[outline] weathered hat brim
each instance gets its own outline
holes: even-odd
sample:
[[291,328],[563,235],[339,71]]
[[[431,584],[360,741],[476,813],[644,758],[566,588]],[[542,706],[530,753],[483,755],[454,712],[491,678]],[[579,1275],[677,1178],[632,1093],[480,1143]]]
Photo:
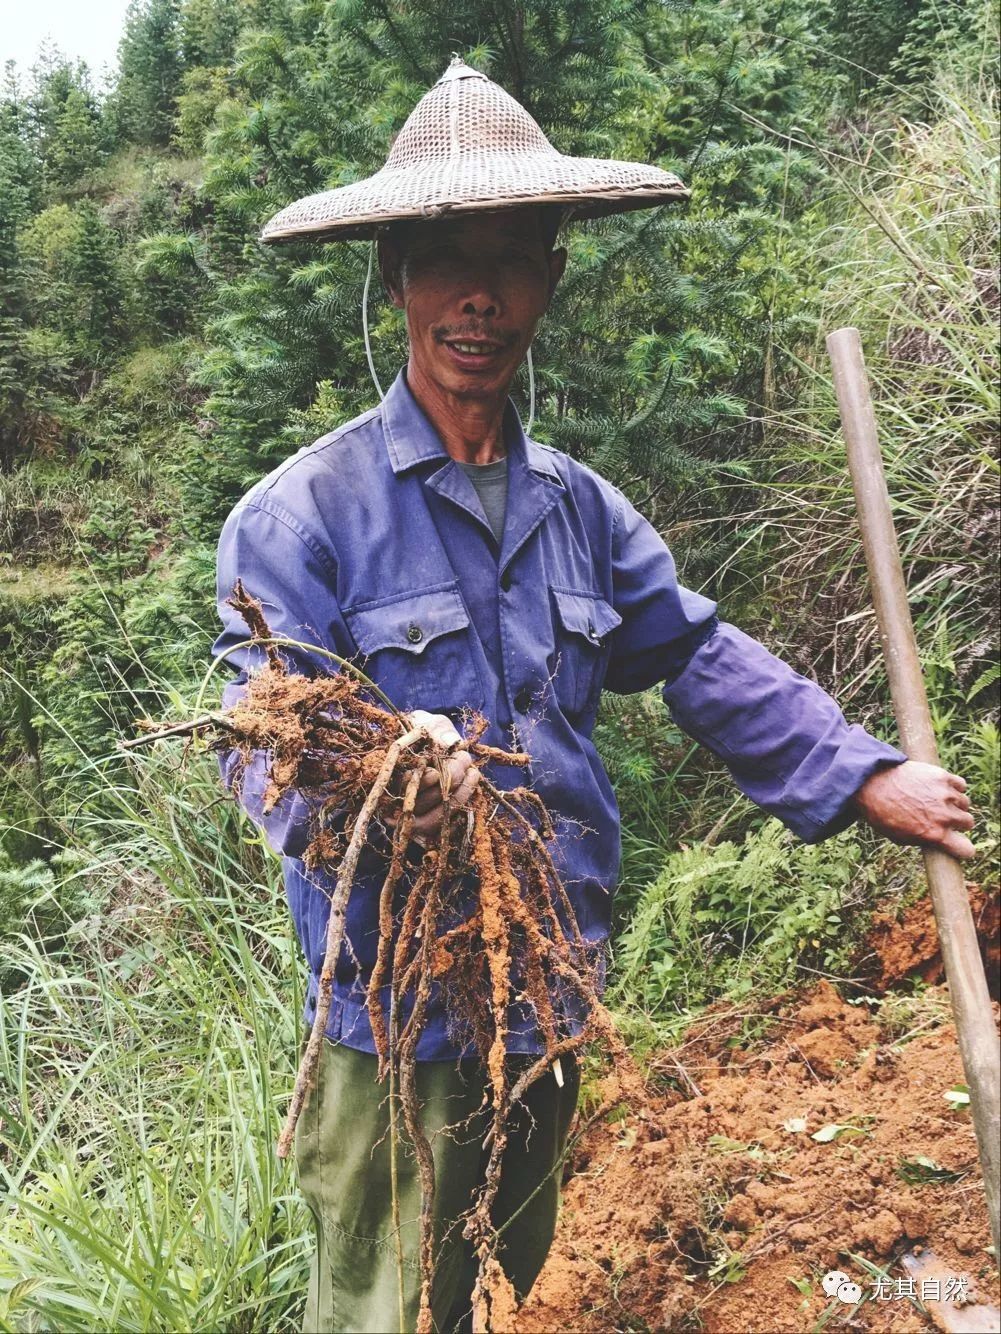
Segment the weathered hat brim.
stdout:
[[476,188],[471,191],[468,159],[463,165],[462,182],[455,181],[454,163],[446,159],[403,170],[386,167],[364,180],[302,198],[279,212],[265,225],[260,238],[264,243],[365,239],[373,238],[378,228],[396,220],[425,220],[454,215],[554,204],[566,206],[574,218],[592,218],[656,205],[689,196],[690,191],[676,175],[654,166],[608,159],[574,158],[551,152],[530,159],[526,154],[517,160],[517,179],[513,182],[511,156],[484,153],[472,174]]

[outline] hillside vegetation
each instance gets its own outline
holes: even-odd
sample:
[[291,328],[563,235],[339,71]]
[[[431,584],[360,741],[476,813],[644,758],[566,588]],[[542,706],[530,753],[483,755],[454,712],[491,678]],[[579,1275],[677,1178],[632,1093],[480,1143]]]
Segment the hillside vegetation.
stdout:
[[[408,112],[456,51],[509,89],[565,152],[642,159],[676,171],[693,189],[690,203],[569,228],[569,270],[534,347],[539,396],[535,436],[590,464],[626,491],[669,541],[685,582],[719,600],[722,612],[832,691],[855,720],[895,739],[822,336],[842,323],[861,328],[943,762],[967,777],[979,818],[969,878],[991,883],[997,872],[998,77],[995,7],[950,0],[872,0],[859,4],[532,0],[447,7],[418,0],[134,0],[112,86],[100,90],[73,56],[47,49],[25,79],[9,71],[0,99],[0,645],[0,1329],[299,1329],[309,1221],[273,1145],[292,1080],[303,977],[276,858],[220,787],[215,759],[199,751],[120,752],[138,717],[189,717],[215,639],[215,542],[230,506],[283,457],[375,403],[360,327],[367,245],[261,247],[260,224],[291,199],[374,171]],[[738,794],[721,766],[678,732],[655,694],[605,700],[597,736],[621,805],[625,848],[612,979],[612,1001],[639,1054],[653,1053],[706,1005],[847,972],[874,910],[910,903],[921,891],[919,856],[851,829],[818,847],[803,846]],[[372,293],[374,363],[385,385],[406,355],[399,313]],[[527,416],[527,383],[513,389]]]

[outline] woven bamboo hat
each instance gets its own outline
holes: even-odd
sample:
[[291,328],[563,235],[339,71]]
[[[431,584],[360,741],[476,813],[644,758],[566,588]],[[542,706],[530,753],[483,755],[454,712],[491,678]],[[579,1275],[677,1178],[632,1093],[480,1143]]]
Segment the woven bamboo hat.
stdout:
[[364,180],[302,198],[274,215],[261,231],[262,242],[372,238],[379,226],[394,221],[544,204],[565,204],[574,217],[595,217],[686,197],[690,192],[678,177],[658,167],[623,161],[565,156],[554,148],[533,118],[503,89],[456,57],[438,82],[422,97],[401,129],[382,169]]

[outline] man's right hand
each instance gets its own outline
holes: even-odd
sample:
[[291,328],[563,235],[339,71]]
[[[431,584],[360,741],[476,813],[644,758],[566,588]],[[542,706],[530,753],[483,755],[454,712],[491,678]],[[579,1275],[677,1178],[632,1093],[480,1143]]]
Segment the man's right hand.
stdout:
[[[423,844],[440,830],[444,809],[441,779],[437,768],[429,768],[422,778],[415,803],[415,815],[411,837]],[[469,751],[460,751],[448,758],[444,767],[453,807],[466,805],[480,780],[480,770],[475,766]],[[455,745],[462,738],[448,717],[416,709],[408,715],[408,720],[415,726],[423,727],[441,746]],[[398,816],[386,819],[391,828],[396,826]]]
[[854,796],[855,805],[862,817],[880,833],[897,843],[937,847],[959,859],[968,859],[975,855],[976,849],[965,833],[975,826],[964,779],[935,764],[908,760],[900,764],[875,772],[863,783]]

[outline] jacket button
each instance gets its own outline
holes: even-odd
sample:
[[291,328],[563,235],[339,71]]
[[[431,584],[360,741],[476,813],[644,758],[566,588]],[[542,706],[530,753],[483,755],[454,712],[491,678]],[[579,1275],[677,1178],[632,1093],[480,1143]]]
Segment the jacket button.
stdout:
[[423,638],[423,632],[419,625],[413,623],[408,627],[407,634],[408,640],[412,643],[419,643]]
[[531,704],[532,698],[532,690],[528,687],[524,687],[518,691],[514,698],[514,705],[517,710],[522,713],[527,712]]
[[500,579],[500,588],[505,592],[510,591],[513,582],[511,574],[509,570],[505,570]]

